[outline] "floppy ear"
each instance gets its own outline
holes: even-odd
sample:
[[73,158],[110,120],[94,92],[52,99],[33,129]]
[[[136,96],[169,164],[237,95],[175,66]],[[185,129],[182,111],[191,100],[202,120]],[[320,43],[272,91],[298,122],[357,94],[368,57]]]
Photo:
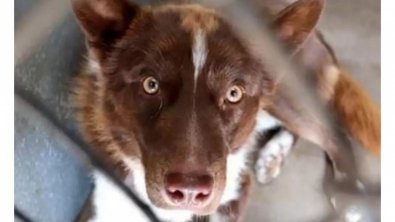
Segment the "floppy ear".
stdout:
[[139,7],[135,4],[127,0],[72,0],[73,9],[79,23],[86,37],[89,44],[98,47],[101,45],[106,45],[111,44],[114,40],[123,35],[126,30],[139,11]]
[[297,1],[281,11],[276,17],[272,25],[279,40],[283,43],[293,52],[297,51],[301,46],[307,39],[313,31],[317,24],[321,14],[322,14],[324,4],[324,0],[299,0]]

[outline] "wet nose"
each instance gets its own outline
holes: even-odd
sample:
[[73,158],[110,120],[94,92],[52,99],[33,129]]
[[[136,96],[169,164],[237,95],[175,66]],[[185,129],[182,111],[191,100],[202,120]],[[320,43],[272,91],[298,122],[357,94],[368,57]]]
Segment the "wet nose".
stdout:
[[213,184],[213,179],[210,175],[206,174],[191,174],[175,173],[171,173],[166,176],[165,186],[167,198],[175,205],[181,207],[189,207],[197,208],[205,206],[209,200],[212,192]]

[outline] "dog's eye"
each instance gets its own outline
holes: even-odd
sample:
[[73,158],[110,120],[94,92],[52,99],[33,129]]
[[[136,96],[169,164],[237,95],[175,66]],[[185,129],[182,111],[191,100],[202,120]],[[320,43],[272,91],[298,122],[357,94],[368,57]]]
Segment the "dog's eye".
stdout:
[[243,89],[239,86],[236,86],[236,85],[229,88],[226,94],[226,99],[231,103],[236,103],[240,101],[243,97],[243,93],[244,93]]
[[143,84],[144,91],[148,94],[154,94],[158,92],[159,88],[159,84],[158,80],[153,77],[148,77],[144,79]]

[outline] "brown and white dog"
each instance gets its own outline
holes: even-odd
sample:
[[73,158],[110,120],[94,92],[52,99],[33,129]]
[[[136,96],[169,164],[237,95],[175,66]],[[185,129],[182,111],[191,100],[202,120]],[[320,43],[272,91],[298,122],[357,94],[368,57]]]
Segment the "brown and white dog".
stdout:
[[[251,180],[247,163],[249,153],[256,148],[258,134],[283,124],[277,118],[275,113],[269,114],[270,106],[264,102],[271,97],[274,81],[269,78],[264,64],[260,64],[248,50],[243,40],[217,11],[193,4],[168,4],[152,7],[143,7],[126,0],[73,0],[73,9],[87,39],[88,63],[82,74],[77,78],[75,90],[79,121],[83,137],[97,154],[101,156],[139,197],[152,208],[159,219],[166,221],[189,221],[195,216],[210,215],[211,221],[241,221],[246,206]],[[340,70],[326,47],[322,48],[322,39],[313,32],[319,16],[305,16],[310,14],[319,15],[322,9],[322,0],[301,0],[281,12],[273,24],[279,35],[280,40],[286,44],[293,43],[304,44],[303,48],[296,52],[296,57],[316,71],[323,95],[328,97],[353,136],[360,140],[364,146],[379,153],[380,147],[380,113],[361,88]],[[78,221],[148,221],[142,212],[109,180],[97,170],[94,174],[94,190]],[[278,174],[279,165],[267,168],[273,160],[266,157],[287,154],[295,136],[283,129],[263,148],[256,165],[264,183]]]

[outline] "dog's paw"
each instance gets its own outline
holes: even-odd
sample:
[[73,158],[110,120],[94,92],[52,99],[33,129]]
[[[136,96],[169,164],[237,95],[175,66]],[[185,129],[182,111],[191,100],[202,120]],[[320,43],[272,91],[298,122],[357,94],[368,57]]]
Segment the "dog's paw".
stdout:
[[282,130],[272,137],[273,138],[268,141],[263,148],[260,149],[257,160],[255,164],[255,171],[256,177],[259,183],[264,184],[268,183],[274,179],[280,174],[281,168],[284,165],[286,156],[289,152],[294,144],[295,138],[291,133],[285,130]]

